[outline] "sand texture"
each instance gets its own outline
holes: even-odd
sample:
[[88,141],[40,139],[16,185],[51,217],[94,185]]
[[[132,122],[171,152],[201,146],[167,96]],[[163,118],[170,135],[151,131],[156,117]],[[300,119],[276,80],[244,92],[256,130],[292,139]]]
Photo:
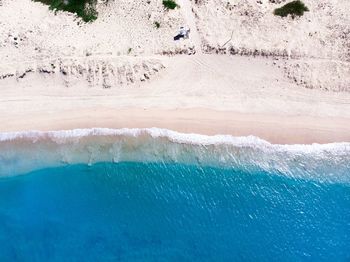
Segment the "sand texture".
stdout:
[[[305,13],[302,17],[290,17],[283,18],[273,15],[273,10],[289,1],[263,0],[259,1],[251,0],[234,1],[212,0],[194,0],[194,10],[197,17],[198,28],[202,38],[204,51],[211,53],[237,54],[255,56],[260,55],[287,59],[292,63],[286,63],[287,71],[294,78],[298,78],[298,82],[309,88],[318,88],[336,91],[350,91],[350,2],[345,0],[324,0],[316,1],[308,0],[304,1],[310,11]],[[299,64],[303,73],[301,80],[300,70],[294,67]]]
[[[120,0],[98,1],[98,19],[92,23],[85,23],[74,15],[66,12],[55,13],[42,4],[28,0],[0,0],[0,131],[39,130],[52,130],[93,127],[161,127],[180,131],[210,134],[255,135],[276,143],[318,143],[350,141],[350,2],[338,0],[304,1],[311,11],[299,18],[273,16],[273,9],[280,6],[287,1],[259,1],[243,0],[239,2],[212,0],[177,0],[180,7],[173,10],[165,10],[160,0],[134,1]],[[188,26],[191,30],[189,39],[173,40],[180,26]],[[160,22],[160,28],[156,28],[155,22]]]

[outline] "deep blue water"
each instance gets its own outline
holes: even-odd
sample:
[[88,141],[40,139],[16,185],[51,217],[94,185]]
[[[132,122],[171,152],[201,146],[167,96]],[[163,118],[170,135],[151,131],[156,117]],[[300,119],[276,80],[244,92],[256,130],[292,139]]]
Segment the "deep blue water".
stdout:
[[78,165],[42,170],[21,176],[0,179],[0,261],[207,261],[350,261],[350,186],[345,184],[325,183],[295,179],[266,173],[245,173],[238,170],[191,166],[177,164],[101,163],[92,166]]

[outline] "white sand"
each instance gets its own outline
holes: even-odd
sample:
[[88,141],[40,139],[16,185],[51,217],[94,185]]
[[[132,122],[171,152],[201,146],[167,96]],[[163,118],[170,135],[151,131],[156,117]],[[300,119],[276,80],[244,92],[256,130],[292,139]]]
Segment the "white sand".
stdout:
[[[322,37],[305,42],[301,49],[295,49],[298,54],[298,60],[286,60],[273,55],[268,58],[245,56],[202,54],[200,46],[216,39],[219,43],[230,30],[229,18],[234,18],[234,14],[217,16],[225,2],[213,0],[198,6],[185,0],[179,1],[181,8],[169,12],[163,9],[160,1],[126,1],[116,0],[107,5],[99,4],[99,17],[94,23],[78,25],[73,15],[61,12],[55,15],[44,5],[26,0],[3,0],[0,9],[0,131],[33,130],[50,130],[91,127],[161,127],[187,132],[232,134],[237,135],[257,135],[272,142],[289,143],[333,142],[350,141],[350,96],[348,82],[348,63],[340,42],[333,46],[337,57],[325,58],[323,66],[314,66],[316,57],[302,52],[307,49],[318,53],[313,43]],[[262,34],[246,42],[247,33],[242,23],[236,32],[240,38],[233,40],[243,47],[247,42],[258,44],[272,52],[293,50],[290,45],[280,45],[280,40],[263,42]],[[275,35],[282,34],[278,29],[291,24],[299,30],[298,21],[303,19],[289,21],[274,18],[267,18]],[[190,39],[174,42],[173,37],[181,24],[191,27]],[[194,46],[196,50],[196,55],[165,56],[165,54],[191,53]],[[335,13],[336,21],[347,20],[348,11],[343,15]],[[259,19],[252,19],[257,29],[266,30]],[[332,71],[333,78],[320,77],[320,67],[325,74]],[[217,38],[204,32],[217,29]],[[154,21],[160,21],[161,29],[155,29]],[[320,14],[313,14],[313,19],[323,20]],[[209,8],[212,3],[218,4],[219,10]],[[329,65],[333,61],[340,69]],[[328,0],[330,5],[340,3]],[[206,21],[204,14],[204,9],[208,12]],[[271,4],[263,2],[271,9]],[[195,29],[199,25],[199,34]],[[294,38],[292,33],[287,36]]]
[[350,1],[344,0],[303,0],[310,11],[301,16],[294,19],[290,17],[282,18],[274,15],[273,10],[290,1],[282,0],[244,0],[240,1],[212,0],[196,0],[199,4],[193,5],[197,18],[198,28],[201,34],[204,47],[207,52],[232,53],[255,55],[266,55],[276,57],[288,57],[280,65],[285,68],[286,76],[309,88],[320,88],[325,90],[344,91],[350,91]]

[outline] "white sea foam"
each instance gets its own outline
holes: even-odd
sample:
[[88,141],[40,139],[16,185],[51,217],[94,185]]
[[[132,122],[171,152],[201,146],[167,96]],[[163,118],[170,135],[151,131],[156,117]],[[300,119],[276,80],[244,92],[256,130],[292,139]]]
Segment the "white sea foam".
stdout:
[[32,142],[49,139],[58,143],[64,143],[73,139],[78,139],[91,136],[126,136],[135,137],[143,135],[148,135],[154,138],[166,138],[175,143],[182,143],[196,145],[217,145],[224,144],[238,146],[260,147],[273,148],[277,150],[302,151],[310,153],[325,150],[341,150],[350,151],[350,142],[319,144],[296,144],[292,145],[272,144],[267,141],[255,136],[251,136],[237,137],[229,135],[215,135],[211,136],[192,133],[182,133],[166,129],[156,128],[135,128],[131,129],[127,128],[118,129],[100,128],[92,128],[90,129],[79,129],[55,131],[46,131],[48,132],[38,131],[8,132],[0,133],[0,142],[11,141],[23,139],[27,139],[32,140]]
[[94,128],[92,129],[78,129],[72,130],[43,132],[37,131],[5,133],[0,133],[0,175],[5,176],[26,173],[41,168],[60,166],[69,164],[84,163],[91,164],[106,161],[120,162],[124,161],[155,162],[171,162],[200,165],[207,165],[227,168],[234,168],[249,172],[265,171],[300,178],[310,178],[320,180],[350,182],[350,143],[313,144],[309,145],[277,145],[253,136],[237,137],[226,135],[209,136],[197,134],[186,134],[164,129],[155,128],[143,129],[116,129]]

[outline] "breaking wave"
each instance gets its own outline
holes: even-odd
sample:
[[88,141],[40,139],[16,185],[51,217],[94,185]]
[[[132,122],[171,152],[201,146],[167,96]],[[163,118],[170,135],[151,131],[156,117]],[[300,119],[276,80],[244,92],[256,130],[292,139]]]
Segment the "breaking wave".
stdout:
[[209,136],[196,134],[186,134],[164,129],[155,128],[143,129],[116,129],[94,128],[62,131],[41,132],[37,131],[5,133],[0,133],[0,176],[10,176],[27,173],[36,170],[51,167],[56,167],[74,164],[93,164],[101,162],[108,162],[177,163],[200,166],[208,166],[241,170],[249,173],[264,172],[279,175],[286,175],[294,178],[309,179],[323,182],[350,183],[350,143],[313,144],[309,145],[284,145],[272,144],[255,136],[237,137],[226,135]]

